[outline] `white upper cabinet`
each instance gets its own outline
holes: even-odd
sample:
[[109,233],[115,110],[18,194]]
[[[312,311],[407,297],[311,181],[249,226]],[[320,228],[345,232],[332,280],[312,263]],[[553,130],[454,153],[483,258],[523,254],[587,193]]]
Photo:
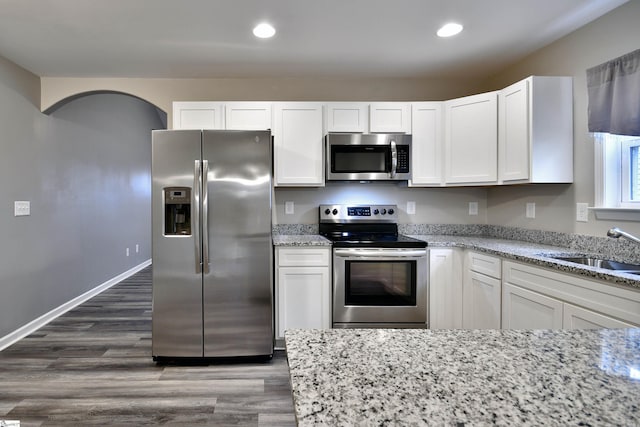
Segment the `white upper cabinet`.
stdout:
[[409,184],[413,186],[438,186],[443,185],[443,142],[442,129],[443,125],[442,120],[443,102],[418,102],[412,104],[412,137],[411,166],[412,178]]
[[224,129],[223,110],[224,108],[222,103],[214,102],[173,102],[173,129]]
[[369,104],[369,131],[372,133],[411,133],[411,111],[410,104],[399,102],[379,102]]
[[571,77],[546,77],[532,76],[500,91],[498,103],[499,117],[499,174],[498,181],[503,184],[536,183],[573,183],[573,102]]
[[272,128],[272,104],[269,102],[229,102],[225,104],[225,128],[233,130],[268,130]]
[[497,150],[498,146],[497,127],[497,92],[490,92],[443,102],[445,109],[445,184],[462,185],[480,185],[495,184],[497,180]]
[[327,104],[326,115],[327,113],[327,132],[343,132],[368,133],[368,103],[354,103],[340,102]]
[[324,186],[324,156],[323,107],[322,103],[304,103],[293,102],[289,103],[275,103],[273,107],[274,111],[274,126],[273,130],[274,142],[274,156],[275,186]]

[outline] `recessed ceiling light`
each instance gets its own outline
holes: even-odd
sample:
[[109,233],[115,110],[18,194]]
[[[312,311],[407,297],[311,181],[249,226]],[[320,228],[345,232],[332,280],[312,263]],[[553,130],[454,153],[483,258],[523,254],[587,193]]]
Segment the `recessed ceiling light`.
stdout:
[[448,23],[443,26],[437,31],[437,35],[440,37],[450,37],[456,35],[462,31],[463,30],[463,26],[459,24],[455,23]]
[[269,38],[275,35],[275,31],[274,27],[267,23],[262,23],[258,25],[253,29],[253,33],[256,37],[261,38]]

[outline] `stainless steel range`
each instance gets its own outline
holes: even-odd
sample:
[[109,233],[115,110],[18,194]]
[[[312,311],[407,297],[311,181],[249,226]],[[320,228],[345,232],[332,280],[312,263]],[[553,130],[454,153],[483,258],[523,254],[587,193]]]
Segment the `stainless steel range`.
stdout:
[[320,205],[319,210],[319,233],[333,242],[333,328],[371,327],[408,328],[426,328],[428,324],[427,301],[428,296],[427,243],[398,233],[396,205]]

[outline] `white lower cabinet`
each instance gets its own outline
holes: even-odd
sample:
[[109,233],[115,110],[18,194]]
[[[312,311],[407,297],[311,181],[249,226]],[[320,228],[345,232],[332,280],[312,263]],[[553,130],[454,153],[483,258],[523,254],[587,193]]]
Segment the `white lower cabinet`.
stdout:
[[453,329],[462,327],[462,257],[462,249],[450,248],[429,249],[429,329]]
[[284,339],[284,332],[288,329],[327,329],[331,327],[331,304],[330,247],[276,247],[276,284],[275,289],[276,311],[276,345]]
[[605,282],[592,280],[539,267],[504,260],[503,264],[502,325],[503,329],[578,329],[640,327],[640,292],[611,285]]
[[613,318],[605,315],[570,304],[565,303],[563,307],[563,329],[586,329],[609,328],[632,328],[637,326]]
[[464,267],[463,292],[463,329],[501,329],[501,262],[500,258],[470,251],[465,252]]
[[563,329],[563,302],[538,293],[508,284],[503,284],[503,291],[502,325],[504,329]]

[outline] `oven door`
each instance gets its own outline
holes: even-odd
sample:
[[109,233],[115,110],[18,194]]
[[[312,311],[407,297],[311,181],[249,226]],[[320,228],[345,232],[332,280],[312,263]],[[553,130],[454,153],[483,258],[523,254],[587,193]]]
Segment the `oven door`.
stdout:
[[366,326],[391,326],[395,324],[406,326],[426,327],[428,317],[427,308],[427,250],[423,248],[334,248],[333,327]]

